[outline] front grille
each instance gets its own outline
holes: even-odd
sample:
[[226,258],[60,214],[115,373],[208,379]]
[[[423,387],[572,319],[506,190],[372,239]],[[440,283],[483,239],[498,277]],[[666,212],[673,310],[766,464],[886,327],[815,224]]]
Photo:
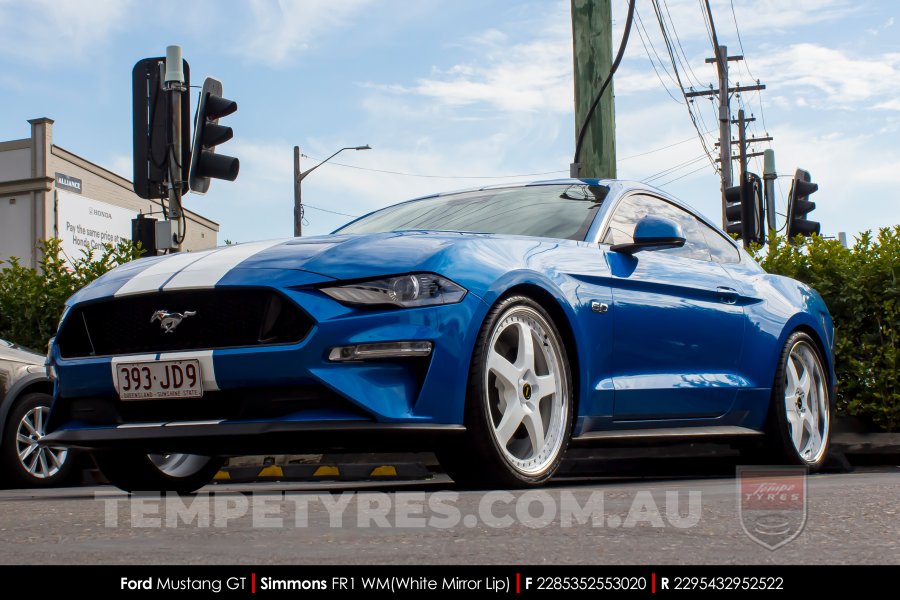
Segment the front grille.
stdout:
[[[312,320],[295,304],[274,290],[237,288],[164,292],[114,298],[77,307],[71,311],[57,337],[61,355],[66,358],[238,347],[293,343],[301,341],[312,327]],[[161,319],[150,322],[155,313],[161,310],[185,315],[187,310],[196,313],[184,318],[171,333],[163,330]]]

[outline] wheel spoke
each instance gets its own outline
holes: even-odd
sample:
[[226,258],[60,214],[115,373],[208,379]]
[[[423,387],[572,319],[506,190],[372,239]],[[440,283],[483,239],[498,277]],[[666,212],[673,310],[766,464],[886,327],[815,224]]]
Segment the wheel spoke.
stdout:
[[808,397],[810,390],[810,378],[809,373],[810,369],[804,360],[802,363],[803,368],[803,372],[798,381],[797,385],[804,395],[804,396]]
[[38,459],[40,464],[41,474],[46,477],[49,473],[49,467],[45,455],[44,448],[41,448],[38,452]]
[[807,446],[808,452],[811,454],[817,453],[822,441],[821,434],[819,431],[817,419],[813,419],[813,416],[811,412],[807,412],[804,416],[804,423],[809,432],[810,437]]
[[524,409],[520,403],[516,401],[510,401],[507,405],[499,424],[496,427],[497,438],[504,448],[512,437],[520,426],[525,415]]
[[50,459],[50,461],[54,467],[58,469],[62,467],[62,461],[60,457],[64,451],[62,450],[58,450],[59,454],[52,449],[47,449],[47,455]]
[[32,455],[39,447],[36,443],[31,442],[24,451],[20,452],[19,457],[23,464],[25,464],[26,459]]
[[539,376],[535,378],[536,389],[534,393],[535,394],[535,398],[539,400],[556,393],[556,377],[552,374],[544,376]]
[[795,396],[798,388],[799,376],[795,367],[793,357],[789,355],[786,365],[786,378],[785,395],[786,397],[790,396],[791,397]]
[[21,423],[28,431],[29,434],[37,436],[38,433],[33,424],[31,420],[31,415],[27,415],[22,419]]
[[494,374],[508,392],[517,390],[519,380],[521,375],[520,371],[504,357],[492,349],[488,357],[487,366],[488,370]]
[[787,419],[789,423],[792,442],[797,450],[801,450],[800,444],[802,440],[803,422],[799,413],[795,410],[787,410]]
[[35,428],[37,435],[41,437],[44,435],[43,416],[43,410],[39,407],[35,412]]
[[30,445],[34,443],[33,439],[27,436],[26,436],[19,432],[17,432],[17,442],[25,444]]
[[521,371],[534,370],[534,345],[533,338],[530,326],[521,322],[517,324],[518,340],[518,351],[515,366]]
[[543,449],[545,441],[545,437],[544,424],[539,410],[533,410],[526,413],[523,420],[532,448],[532,456],[537,456]]

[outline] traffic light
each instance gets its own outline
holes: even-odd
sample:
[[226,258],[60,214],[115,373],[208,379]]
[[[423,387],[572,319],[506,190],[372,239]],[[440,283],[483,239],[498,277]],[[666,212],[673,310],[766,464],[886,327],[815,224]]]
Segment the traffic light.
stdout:
[[795,236],[800,235],[808,236],[820,233],[820,222],[808,220],[806,216],[816,208],[815,203],[808,200],[809,196],[818,190],[818,185],[811,182],[811,174],[803,169],[797,169],[794,176],[789,196],[787,212],[787,234],[788,240],[792,240]]
[[233,130],[229,127],[217,124],[220,118],[234,113],[237,109],[237,103],[222,97],[223,90],[222,82],[214,78],[208,77],[204,81],[199,104],[194,131],[194,137],[190,163],[190,190],[202,194],[207,192],[212,178],[234,181],[239,173],[239,158],[215,153],[215,147],[233,138]]
[[742,207],[743,186],[737,185],[725,189],[724,193],[725,199],[725,218],[726,222],[725,231],[730,235],[736,235],[741,238],[744,238],[743,221],[743,205]]
[[[132,75],[133,91],[133,187],[136,194],[145,199],[166,197],[168,192],[164,184],[168,179],[168,152],[171,145],[172,133],[169,129],[171,104],[163,86],[161,70],[165,69],[165,57],[140,59],[134,66]],[[181,123],[190,123],[190,99],[189,95],[190,71],[187,61],[183,61],[184,83],[185,88],[181,97]],[[188,165],[183,161],[181,179],[183,183],[182,193],[187,193]],[[189,134],[182,137],[182,156],[188,156],[190,149]]]
[[142,214],[138,214],[136,218],[132,219],[132,241],[135,247],[140,243],[142,249],[146,252],[141,257],[158,256],[156,241],[155,230],[158,220],[154,218],[149,218]]
[[762,183],[760,177],[753,173],[748,173],[740,185],[726,188],[725,193],[725,216],[726,222],[725,231],[731,235],[737,235],[747,248],[751,243],[763,243],[765,239],[764,210],[762,196]]

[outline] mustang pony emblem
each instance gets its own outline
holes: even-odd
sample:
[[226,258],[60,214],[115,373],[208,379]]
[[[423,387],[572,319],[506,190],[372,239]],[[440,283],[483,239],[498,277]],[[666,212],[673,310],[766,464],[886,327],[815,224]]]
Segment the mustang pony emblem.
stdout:
[[159,320],[161,328],[167,333],[173,332],[185,318],[196,315],[196,311],[185,311],[182,313],[171,313],[164,309],[155,312],[152,316],[150,322],[152,323]]

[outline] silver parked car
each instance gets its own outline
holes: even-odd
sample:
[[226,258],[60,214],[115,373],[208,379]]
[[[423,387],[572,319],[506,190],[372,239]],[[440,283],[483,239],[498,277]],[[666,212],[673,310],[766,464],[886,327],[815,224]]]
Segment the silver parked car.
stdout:
[[76,461],[72,452],[64,448],[43,447],[37,443],[45,433],[45,426],[52,401],[53,386],[44,365],[45,356],[0,339],[0,484],[17,487],[48,487],[61,485],[69,482],[74,474]]

